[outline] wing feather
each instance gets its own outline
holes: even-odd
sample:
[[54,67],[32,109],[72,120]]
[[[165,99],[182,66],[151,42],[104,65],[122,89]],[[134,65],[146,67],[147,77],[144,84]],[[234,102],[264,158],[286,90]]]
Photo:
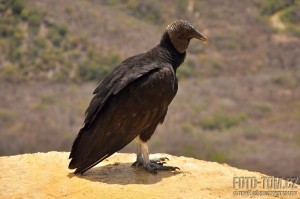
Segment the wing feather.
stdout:
[[146,65],[139,65],[133,66],[129,71],[125,61],[118,67],[101,82],[98,86],[93,93],[95,94],[86,112],[85,124],[89,127],[91,126],[104,105],[111,96],[115,95],[121,91],[125,87],[132,82],[137,79],[153,70],[161,68],[157,62]]
[[[136,137],[140,133],[151,125],[157,126],[159,122],[162,122],[166,114],[166,110],[165,106],[172,100],[176,92],[166,96],[168,103],[165,102],[161,111],[152,112],[151,100],[145,106],[146,110],[137,105],[137,101],[144,104],[145,99],[154,99],[157,95],[153,90],[148,91],[150,84],[155,84],[154,87],[161,87],[161,79],[152,77],[151,81],[147,80],[152,76],[165,73],[162,68],[167,67],[162,64],[154,63],[149,63],[146,65],[137,65],[135,66],[127,65],[127,70],[124,62],[118,67],[101,82],[95,90],[95,95],[88,108],[84,127],[80,130],[73,144],[70,156],[72,159],[69,166],[72,169],[76,168],[75,173],[83,173],[98,163],[124,147]],[[168,72],[166,75],[172,76],[168,79],[174,80],[173,73]],[[160,98],[156,101],[160,104]],[[146,117],[149,121],[144,121]],[[142,93],[142,97],[138,95]],[[169,87],[174,88],[173,85]],[[164,96],[163,93],[160,97]]]

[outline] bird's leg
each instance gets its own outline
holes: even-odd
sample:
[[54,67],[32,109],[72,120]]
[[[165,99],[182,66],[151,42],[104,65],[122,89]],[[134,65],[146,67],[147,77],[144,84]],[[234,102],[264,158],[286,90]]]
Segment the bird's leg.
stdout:
[[149,154],[148,147],[146,143],[142,141],[138,138],[137,141],[137,161],[131,166],[139,166],[143,165],[148,171],[154,174],[158,173],[157,172],[157,170],[166,170],[175,171],[176,169],[180,169],[178,167],[166,166],[163,165],[165,160],[168,160],[168,158],[161,158],[150,160],[149,158]]
[[[139,139],[141,138],[137,137],[136,140],[137,157],[136,161],[131,165],[135,167],[138,166],[142,166],[144,165],[144,161],[142,151],[142,144],[143,142]],[[170,159],[166,158],[168,157],[162,157],[160,158],[155,158],[150,160],[151,163],[154,163],[162,165],[166,163],[165,161]]]
[[143,159],[142,155],[141,146],[140,139],[138,138],[137,137],[136,142],[137,153],[137,157],[136,161],[131,165],[134,166],[142,166],[144,162]]

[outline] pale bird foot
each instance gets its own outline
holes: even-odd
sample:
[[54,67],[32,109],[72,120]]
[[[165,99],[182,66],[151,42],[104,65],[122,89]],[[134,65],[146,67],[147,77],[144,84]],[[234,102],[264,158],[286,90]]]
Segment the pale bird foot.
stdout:
[[159,165],[163,165],[167,162],[164,161],[169,160],[167,157],[162,157],[160,158],[155,158],[150,160],[150,163],[155,163]]
[[144,166],[147,170],[148,171],[153,174],[157,174],[157,171],[160,170],[170,171],[181,170],[177,167],[169,166],[164,166],[166,160],[170,160],[166,157],[156,158],[150,160],[150,163],[146,164],[141,156],[140,156],[136,158],[138,159],[130,166],[135,167]]
[[153,174],[157,174],[157,171],[161,170],[170,171],[176,171],[176,169],[180,170],[180,168],[171,166],[165,166],[161,164],[155,163],[149,162],[151,163],[145,164],[144,165],[144,166],[149,172]]
[[[150,163],[154,163],[157,164],[162,165],[166,163],[165,161],[170,159],[166,158],[168,157],[163,157],[159,158],[154,158],[150,160]],[[130,166],[135,167],[142,166],[144,165],[144,161],[142,157],[138,157],[136,161]]]
[[142,157],[143,156],[138,156],[136,161],[130,166],[134,167],[143,166],[144,165],[144,161]]

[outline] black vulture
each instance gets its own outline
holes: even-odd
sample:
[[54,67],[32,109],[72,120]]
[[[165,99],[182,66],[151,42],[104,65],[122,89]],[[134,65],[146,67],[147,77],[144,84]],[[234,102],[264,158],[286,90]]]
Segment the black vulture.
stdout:
[[69,157],[71,161],[69,165],[69,169],[76,169],[74,174],[78,173],[82,174],[97,164],[129,144],[133,139],[137,138],[137,159],[132,166],[144,166],[149,172],[154,173],[158,170],[175,170],[179,168],[168,166],[163,166],[165,158],[160,158],[156,160],[150,160],[149,155],[148,148],[146,143],[151,137],[159,123],[163,123],[168,110],[168,106],[171,102],[176,94],[178,87],[176,75],[177,68],[183,63],[190,40],[195,38],[204,42],[208,39],[199,32],[188,22],[184,20],[178,20],[167,26],[159,44],[147,52],[130,57],[125,60],[121,63],[99,83],[93,93],[94,95],[86,111],[86,117],[84,121],[84,126],[80,130],[72,146],[72,150]]

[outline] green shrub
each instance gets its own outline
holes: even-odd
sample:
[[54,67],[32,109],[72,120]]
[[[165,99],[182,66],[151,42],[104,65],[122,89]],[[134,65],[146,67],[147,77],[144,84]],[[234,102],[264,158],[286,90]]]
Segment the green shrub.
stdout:
[[60,26],[58,26],[58,33],[63,37],[65,37],[67,33],[67,26],[64,24]]
[[222,114],[218,113],[216,114],[215,114],[211,117],[202,118],[200,121],[200,125],[201,125],[203,129],[210,130],[217,130],[228,129],[235,126],[239,125],[242,121],[246,120],[246,116],[244,113],[232,114]]
[[294,106],[293,115],[294,118],[298,120],[299,118],[300,120],[300,101],[298,102],[296,102]]
[[296,143],[300,146],[300,131],[299,133],[295,135],[295,139],[294,139]]
[[220,70],[222,67],[221,63],[219,61],[215,60],[213,60],[212,64],[212,68],[215,70]]
[[287,29],[286,31],[289,33],[293,34],[295,36],[300,37],[300,2],[299,0],[299,4],[290,7],[286,9],[281,13],[280,17],[282,21],[286,23]]
[[182,147],[181,149],[181,153],[183,156],[192,157],[197,157],[197,151],[194,146],[189,145],[189,146]]
[[12,5],[12,10],[13,14],[18,15],[21,13],[24,7],[24,0],[15,0],[13,4]]
[[56,72],[54,75],[54,80],[58,82],[64,82],[68,79],[69,75],[68,77],[68,72],[64,71],[61,70],[61,71]]
[[47,36],[51,41],[54,46],[59,47],[62,41],[63,41],[63,37],[56,28],[52,28],[48,31]]
[[44,110],[48,109],[50,106],[50,105],[54,103],[55,101],[53,94],[49,93],[43,93],[38,100],[34,106],[35,109]]
[[65,8],[66,13],[69,15],[70,15],[74,12],[74,8],[73,4],[67,4]]
[[[78,81],[93,80],[99,80],[110,71],[115,66],[120,63],[120,57],[118,53],[113,51],[105,55],[95,49],[85,36],[79,35],[70,36],[68,33],[67,25],[63,24],[58,24],[54,21],[46,18],[40,13],[34,10],[24,7],[23,0],[11,1],[9,9],[14,9],[13,14],[5,15],[0,18],[0,34],[1,56],[3,68],[0,72],[0,77],[8,81],[16,81],[28,79],[34,74],[34,77],[38,79],[48,77],[51,71],[51,79],[58,81],[64,81],[70,79]],[[21,24],[28,24],[28,29],[19,28]],[[46,28],[39,34],[41,24]],[[3,8],[4,3],[0,2],[0,4]],[[26,50],[24,51],[24,45]]]
[[132,15],[136,18],[145,20],[150,22],[154,24],[160,25],[164,23],[164,21],[161,15],[161,13],[159,7],[158,8],[157,4],[150,3],[143,1],[136,1],[138,2],[136,6],[134,6],[132,10],[130,10]]
[[12,122],[15,116],[15,113],[13,111],[6,109],[0,108],[0,121],[3,123],[8,123]]
[[119,0],[106,0],[106,2],[109,6],[110,5],[114,6],[119,4],[120,3]]
[[253,126],[249,127],[245,127],[243,130],[243,135],[246,139],[251,140],[255,140],[259,138],[262,134],[261,130],[258,128],[252,127]]
[[36,47],[40,49],[45,49],[47,46],[47,40],[45,38],[41,37],[36,37],[33,42]]
[[[81,60],[82,60],[79,64],[77,70],[77,74],[80,80],[89,80],[87,81],[93,80],[98,80],[102,78],[113,68],[120,63],[120,57],[118,53],[114,51],[111,52],[107,55],[103,55],[96,53],[96,51],[93,47],[89,47],[85,55]],[[71,53],[70,55],[71,59],[73,57],[73,53]]]
[[293,31],[293,35],[297,37],[300,37],[300,28],[299,27],[295,27]]
[[49,93],[46,93],[42,94],[42,95],[40,99],[41,102],[43,103],[50,104],[54,102],[54,98],[53,94]]
[[185,64],[184,64],[178,68],[176,74],[179,79],[186,78],[190,77],[192,74],[192,67],[189,66]]
[[1,24],[11,25],[9,26],[13,25],[16,25],[18,23],[18,19],[17,17],[12,15],[7,15],[9,16],[1,17],[0,16]]
[[282,13],[280,17],[281,17],[281,20],[287,23],[298,24],[300,24],[300,5],[298,6],[292,6],[288,8]]
[[0,25],[0,37],[8,38],[12,36],[10,35],[13,35],[14,31],[14,27],[10,26],[11,25],[7,25],[3,23],[1,24]]
[[31,14],[29,9],[24,8],[21,13],[21,18],[24,20],[28,20],[28,19],[30,15]]
[[114,51],[111,51],[108,55],[104,56],[99,56],[99,55],[94,49],[94,53],[92,54],[96,55],[92,58],[95,60],[97,60],[100,64],[110,66],[110,67],[114,67],[120,63],[120,57],[118,53]]
[[274,77],[272,80],[273,83],[280,86],[290,86],[292,87],[296,85],[297,83],[297,82],[294,77],[290,76],[283,75],[279,75],[279,76]]
[[7,1],[9,0],[5,1],[1,0],[3,1],[0,1],[0,12],[5,12],[9,7],[10,9],[10,6],[12,2],[13,1]]
[[272,110],[272,106],[270,104],[266,103],[258,103],[256,104],[255,104],[254,108],[255,108],[261,111],[262,112],[270,112]]
[[17,47],[21,45],[23,41],[24,38],[23,33],[20,29],[16,28],[15,28],[12,36],[12,40],[11,42],[15,48],[16,47]]
[[49,28],[47,35],[48,38],[50,39],[54,46],[59,47],[60,47],[62,43],[65,39],[66,35],[67,37],[67,31],[68,33],[66,25],[62,25],[60,26],[53,26]]
[[30,13],[27,20],[29,27],[29,33],[30,33],[34,36],[36,36],[39,31],[40,25],[42,23],[41,16],[36,12],[30,12]]
[[189,122],[185,122],[184,124],[183,122],[182,129],[184,133],[193,133],[194,129],[194,126]]
[[203,129],[211,130],[216,129],[220,128],[219,127],[219,125],[212,117],[208,117],[206,118],[202,118],[200,122],[201,125]]
[[93,62],[87,62],[85,63],[81,63],[78,68],[78,73],[81,78],[80,79],[91,81],[89,80],[98,80],[102,78],[110,71],[110,67],[106,65],[102,65],[102,67],[99,63]]
[[184,14],[187,10],[188,4],[187,6],[187,1],[185,0],[178,0],[177,2],[176,9],[177,7],[177,12],[180,16],[184,16]]
[[8,54],[8,58],[9,58],[11,62],[17,63],[18,62],[23,58],[23,54],[22,50],[18,48],[19,49],[15,49]]
[[132,10],[136,9],[137,5],[138,5],[137,0],[129,0],[126,4],[127,7]]
[[17,65],[9,62],[8,62],[4,64],[4,68],[1,70],[0,71],[0,75],[3,76],[5,80],[10,81],[17,81],[21,79],[21,75],[19,71],[19,69]]
[[221,152],[216,152],[214,153],[207,158],[211,161],[212,161],[220,163],[223,163],[227,161],[227,159],[228,159],[226,154]]
[[224,42],[225,48],[232,50],[235,50],[237,47],[237,42],[233,40],[227,40]]
[[263,5],[261,11],[262,14],[265,15],[271,15],[275,13],[292,5],[295,3],[295,0],[267,0]]

